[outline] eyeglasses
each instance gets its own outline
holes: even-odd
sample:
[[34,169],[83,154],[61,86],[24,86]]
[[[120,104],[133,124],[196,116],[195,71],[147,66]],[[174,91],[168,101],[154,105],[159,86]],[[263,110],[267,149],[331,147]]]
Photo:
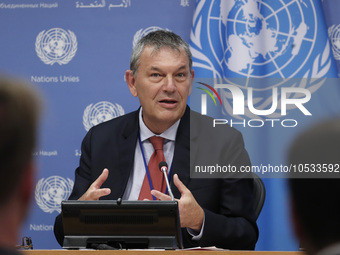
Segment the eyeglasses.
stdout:
[[16,245],[17,250],[18,249],[21,249],[26,250],[33,249],[33,244],[31,238],[32,237],[26,237],[26,236],[22,238],[22,244],[20,245]]

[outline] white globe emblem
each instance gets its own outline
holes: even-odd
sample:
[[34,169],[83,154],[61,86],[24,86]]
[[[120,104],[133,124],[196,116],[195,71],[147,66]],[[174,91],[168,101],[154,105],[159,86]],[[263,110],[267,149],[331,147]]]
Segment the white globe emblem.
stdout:
[[93,105],[93,104],[88,105],[84,110],[83,119],[84,128],[88,131],[92,127],[101,123],[112,119],[125,114],[125,112],[122,106],[118,104],[113,104],[110,102],[105,101],[101,101]]
[[59,65],[66,64],[75,56],[77,49],[77,40],[75,35],[71,30],[66,31],[60,28],[53,28],[45,32],[45,30],[40,32],[36,39],[35,47],[38,57],[46,64],[52,65],[57,62]]
[[[235,85],[246,92],[249,86],[253,89],[253,99],[256,103],[255,108],[261,110],[270,107],[272,94],[271,89],[281,86],[287,86],[287,83],[283,83],[284,79],[297,77],[302,78],[312,77],[317,78],[323,77],[329,70],[331,63],[329,42],[327,42],[316,50],[315,46],[317,33],[317,16],[313,0],[300,1],[292,0],[285,1],[281,0],[274,1],[270,0],[249,0],[245,1],[231,0],[219,0],[208,2],[201,0],[199,12],[194,17],[194,24],[191,36],[194,61],[193,65],[212,73],[216,83],[223,83]],[[232,114],[232,96],[230,92],[222,89],[219,94],[223,99],[224,113]],[[312,88],[312,93],[322,86],[319,80],[307,85],[301,79],[290,85],[295,87]],[[270,78],[260,83],[257,78]],[[296,93],[290,93],[291,98],[297,97]],[[245,108],[245,115],[249,117],[255,117],[248,114]],[[203,21],[208,26],[203,26]],[[276,117],[281,117],[277,112]]]
[[72,190],[74,182],[71,179],[67,178],[67,181],[65,178],[58,176],[52,176],[46,179],[43,178],[39,180],[36,186],[35,195],[35,199],[38,205],[44,212],[49,213],[56,211],[59,213],[62,211],[60,206],[62,201],[67,200]]
[[[222,62],[222,66],[227,69],[244,77],[274,77],[283,78],[294,77],[300,70],[309,58],[313,50],[317,33],[316,14],[313,2],[309,1],[300,2],[295,0],[287,1],[266,1],[250,0],[248,1],[236,2],[231,6],[230,1],[221,1],[220,8],[219,18],[218,22],[210,21],[209,29],[220,29],[221,41],[224,52]],[[214,18],[213,12],[210,12],[209,19]]]
[[334,57],[336,60],[340,60],[340,24],[338,25],[332,25],[332,26],[328,28],[328,33],[332,46],[333,53]]
[[151,32],[158,31],[158,30],[162,30],[171,31],[168,29],[164,29],[160,27],[156,26],[153,26],[149,27],[143,30],[143,29],[138,30],[135,34],[133,40],[133,48],[134,48],[138,41],[145,36]]

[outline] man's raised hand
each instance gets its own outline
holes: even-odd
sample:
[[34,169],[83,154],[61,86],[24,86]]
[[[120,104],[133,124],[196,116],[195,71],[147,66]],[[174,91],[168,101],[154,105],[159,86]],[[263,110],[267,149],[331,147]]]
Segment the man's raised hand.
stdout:
[[109,188],[101,188],[102,184],[105,182],[108,177],[109,172],[108,169],[105,168],[100,176],[93,182],[89,188],[78,200],[98,200],[100,197],[108,195],[112,192],[111,191]]

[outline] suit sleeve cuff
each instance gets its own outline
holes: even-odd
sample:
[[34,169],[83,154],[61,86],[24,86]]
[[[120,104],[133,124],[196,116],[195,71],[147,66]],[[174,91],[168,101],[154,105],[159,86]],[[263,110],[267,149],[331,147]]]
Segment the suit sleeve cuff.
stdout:
[[205,215],[204,213],[204,217],[202,226],[200,232],[194,230],[190,228],[186,228],[188,233],[192,236],[192,240],[197,241],[198,241],[202,238],[205,222]]

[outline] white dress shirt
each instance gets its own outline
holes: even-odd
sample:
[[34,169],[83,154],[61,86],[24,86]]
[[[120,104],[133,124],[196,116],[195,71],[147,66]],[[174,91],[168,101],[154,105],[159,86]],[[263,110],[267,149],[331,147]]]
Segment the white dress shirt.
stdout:
[[[133,171],[130,175],[127,186],[122,198],[124,200],[138,200],[139,195],[143,182],[146,172],[143,156],[138,139],[136,143]],[[164,132],[158,136],[165,138],[163,148],[165,159],[168,165],[170,171],[173,158],[175,145],[175,140],[180,120],[179,120]],[[147,127],[144,122],[142,116],[142,109],[141,107],[139,114],[140,136],[143,148],[146,164],[148,164],[150,158],[154,151],[154,149],[149,139],[151,137],[157,135],[150,131]]]
[[[142,108],[140,108],[139,115],[140,137],[142,143],[146,164],[148,164],[150,158],[154,151],[154,149],[149,139],[150,137],[155,136],[159,136],[165,138],[163,148],[164,155],[170,171],[174,154],[175,144],[176,135],[180,120],[176,122],[169,128],[161,134],[159,135],[154,134],[145,124],[142,117]],[[146,173],[143,156],[138,139],[136,144],[133,169],[131,173],[128,181],[127,186],[122,198],[124,200],[138,200],[138,199]],[[204,225],[205,220],[203,220],[203,224],[200,232],[197,232],[189,228],[187,228],[188,233],[193,237],[193,240],[198,240],[202,237]]]

